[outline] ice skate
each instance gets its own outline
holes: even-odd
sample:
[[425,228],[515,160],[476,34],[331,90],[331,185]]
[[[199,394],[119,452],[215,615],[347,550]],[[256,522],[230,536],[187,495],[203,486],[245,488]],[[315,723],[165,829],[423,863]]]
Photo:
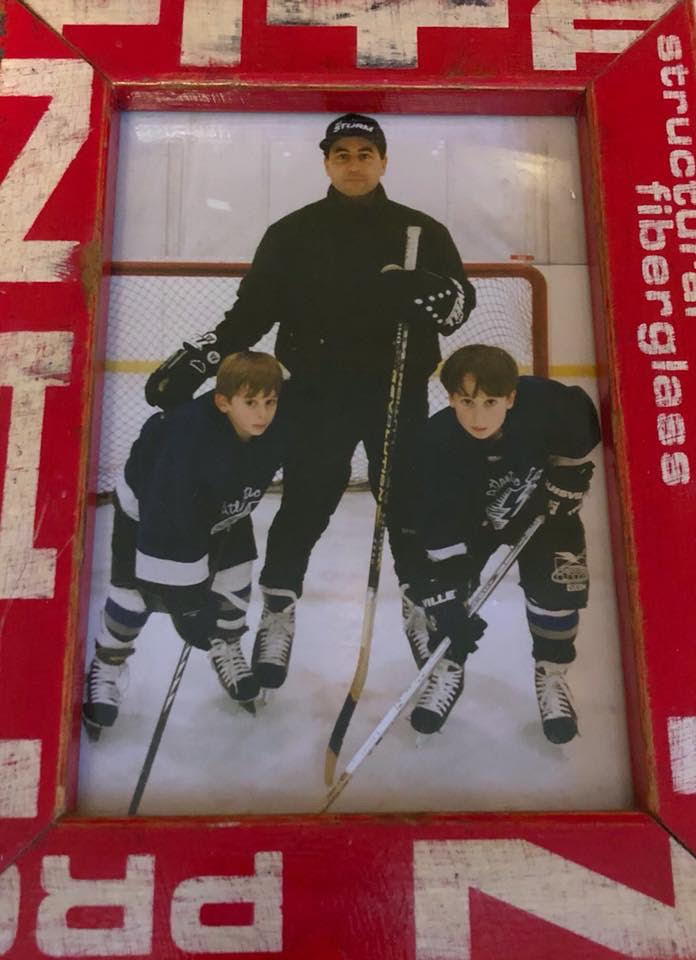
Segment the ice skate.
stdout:
[[[261,688],[274,690],[282,686],[287,676],[294,635],[296,595],[288,590],[262,588],[264,596],[264,606],[252,653],[252,667],[256,680]],[[267,702],[267,696],[262,696],[263,702]]]
[[462,692],[464,683],[464,667],[444,657],[437,665],[430,676],[410,717],[411,726],[419,734],[431,735],[441,729]]
[[404,628],[413,657],[419,671],[424,666],[430,656],[430,652],[428,644],[429,640],[426,617],[423,608],[416,604],[407,594],[408,584],[400,586],[402,601],[402,615]]
[[231,639],[215,638],[211,639],[211,647],[208,653],[211,664],[223,688],[234,702],[251,714],[255,714],[254,700],[259,694],[259,685],[243,654],[239,636]]
[[93,656],[87,675],[85,686],[85,698],[82,709],[82,719],[89,739],[95,741],[99,739],[103,728],[113,726],[117,718],[123,694],[127,685],[128,669],[125,658],[132,650],[116,651],[119,660],[107,663],[101,656],[109,656],[108,652]]
[[571,694],[565,676],[568,665],[538,660],[535,665],[535,687],[544,733],[547,739],[554,744],[563,744],[569,742],[578,734],[577,717],[572,701]]

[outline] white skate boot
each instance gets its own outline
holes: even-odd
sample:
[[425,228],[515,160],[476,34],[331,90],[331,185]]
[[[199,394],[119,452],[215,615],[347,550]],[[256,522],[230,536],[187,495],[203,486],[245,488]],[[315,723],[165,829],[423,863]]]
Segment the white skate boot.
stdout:
[[569,664],[562,664],[538,660],[535,664],[535,687],[544,733],[547,739],[554,744],[563,744],[572,740],[578,733],[577,716],[572,701],[572,696],[565,677]]
[[402,584],[400,588],[402,603],[402,616],[404,628],[413,657],[419,670],[424,666],[431,654],[428,646],[429,637],[426,618],[424,609],[415,603],[408,594],[408,584]]
[[264,689],[277,689],[284,683],[287,675],[294,636],[296,596],[294,592],[289,590],[262,587],[264,606],[252,653],[252,669],[259,686]]
[[434,669],[423,690],[410,718],[411,725],[417,733],[428,735],[438,732],[444,724],[464,689],[464,669],[462,665],[443,657]]
[[239,704],[250,713],[255,714],[254,700],[260,693],[259,684],[247,662],[242,651],[240,637],[232,638],[213,638],[208,655],[212,666],[216,673],[223,688],[233,700]]
[[97,652],[92,660],[86,677],[85,688],[85,697],[82,709],[82,716],[85,728],[89,738],[94,741],[98,740],[103,728],[113,726],[117,718],[123,694],[127,686],[128,676],[128,667],[125,659],[134,652],[132,646],[116,649],[102,647],[97,643]]

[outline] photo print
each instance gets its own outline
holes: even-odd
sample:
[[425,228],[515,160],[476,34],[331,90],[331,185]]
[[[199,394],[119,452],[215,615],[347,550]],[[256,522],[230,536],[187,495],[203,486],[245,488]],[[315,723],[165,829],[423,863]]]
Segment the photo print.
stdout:
[[[506,533],[522,533],[533,508],[556,498],[561,512],[578,505],[586,539],[553,540],[550,517],[478,612],[485,624],[463,666],[424,686],[357,770],[331,809],[341,812],[625,809],[632,801],[602,449],[594,418],[597,396],[576,131],[572,118],[376,116],[377,130],[349,126],[332,130],[377,145],[376,155],[326,156],[319,146],[336,114],[127,113],[122,116],[98,489],[104,504],[97,510],[87,667],[95,663],[95,644],[118,635],[128,652],[93,681],[96,694],[114,700],[99,738],[83,736],[78,809],[85,815],[116,815],[129,809],[165,699],[170,711],[137,806],[143,814],[270,814],[320,811],[326,800],[326,748],[356,671],[368,590],[381,459],[396,322],[385,302],[408,314],[409,339],[399,428],[412,430],[396,454],[390,493],[402,511],[384,541],[367,675],[337,761],[336,777],[418,674],[415,609],[440,596],[442,583],[399,569],[399,531],[426,528],[432,564],[461,556],[467,524],[485,524],[491,536],[477,553],[480,582],[485,583],[506,553]],[[255,265],[239,300],[269,307],[250,347],[293,367],[280,392],[278,419],[260,429],[267,415],[259,406],[256,435],[244,449],[247,495],[220,499],[256,541],[253,575],[227,579],[227,636],[245,627],[237,647],[253,675],[269,683],[241,707],[224,687],[213,656],[193,646],[181,674],[182,639],[174,617],[149,597],[142,608],[110,590],[114,506],[132,446],[153,414],[156,423],[139,448],[160,449],[158,410],[144,396],[154,372],[185,343],[205,358],[220,345],[206,338],[231,310],[253,260]],[[466,368],[448,390],[432,345],[444,359],[477,344],[512,358],[523,380],[501,386]],[[164,539],[183,521],[176,508],[176,489],[203,461],[177,463],[158,488]],[[273,643],[265,675],[254,662],[257,633],[269,616],[291,642]],[[188,451],[199,420],[167,412],[167,442]],[[427,265],[426,287],[407,287],[407,227],[419,225],[415,266]],[[458,488],[471,449],[486,452],[486,483]],[[206,447],[215,477],[237,448],[224,431]],[[269,539],[286,484],[273,459],[295,456],[292,493]],[[489,445],[500,430],[516,438],[499,477]],[[174,407],[215,388],[205,362],[200,381],[184,387]],[[254,549],[241,538],[218,570],[243,567]],[[415,224],[403,210],[372,210],[369,197],[384,189],[385,199],[421,213]],[[321,316],[338,348],[311,355],[308,344],[325,348],[312,323]],[[283,218],[326,197],[331,186],[334,208],[287,221]],[[429,711],[446,715],[413,725],[414,710],[430,687]],[[550,496],[534,457],[555,456]],[[239,436],[240,420],[218,405],[213,416]],[[399,240],[379,249],[390,215],[399,222]],[[453,329],[433,329],[429,296],[440,310]],[[269,452],[261,467],[248,455],[262,439]],[[419,407],[414,383],[420,375],[426,404]],[[194,562],[185,548],[174,571]],[[173,701],[166,696],[175,675],[181,679]],[[188,621],[202,608],[176,607]],[[437,414],[437,425],[423,435],[426,417]],[[442,635],[432,617],[426,640]],[[575,601],[590,580],[586,607]],[[546,449],[549,431],[563,449]],[[254,396],[269,397],[266,380]],[[279,448],[267,442],[277,427]]]

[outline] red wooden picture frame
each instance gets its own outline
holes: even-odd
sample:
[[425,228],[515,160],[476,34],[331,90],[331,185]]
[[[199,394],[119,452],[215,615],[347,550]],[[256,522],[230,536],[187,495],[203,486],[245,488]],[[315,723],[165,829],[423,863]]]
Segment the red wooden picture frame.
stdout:
[[[280,0],[0,0],[0,475],[0,950],[0,956],[202,956],[435,960],[696,956],[696,657],[691,638],[692,538],[696,501],[690,467],[696,410],[690,364],[696,361],[696,194],[694,12],[691,4],[635,0],[493,0],[487,5],[428,0],[296,4]],[[126,109],[208,109],[577,115],[583,164],[604,443],[619,601],[636,809],[627,812],[217,818],[80,819],[74,815],[93,490],[112,210],[118,111]]]

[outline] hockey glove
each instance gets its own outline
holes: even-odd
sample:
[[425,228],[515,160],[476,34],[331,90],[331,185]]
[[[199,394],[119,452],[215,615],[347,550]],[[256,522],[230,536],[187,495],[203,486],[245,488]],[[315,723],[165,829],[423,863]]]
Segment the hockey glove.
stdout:
[[185,342],[182,348],[167,359],[151,374],[146,383],[145,396],[149,405],[167,409],[174,407],[190,399],[201,384],[215,373],[222,357],[217,349],[217,338],[215,333],[207,333],[196,340],[193,344]]
[[475,288],[466,280],[462,283],[454,278],[444,277],[424,269],[408,270],[390,264],[382,270],[381,281],[387,305],[397,316],[408,322],[431,322],[439,333],[446,336],[452,333],[466,321],[476,304]]
[[566,465],[554,464],[548,468],[545,480],[546,502],[546,512],[550,518],[561,519],[575,515],[580,511],[585,493],[589,490],[590,482],[594,469],[594,463],[587,461],[578,465]]
[[467,655],[477,649],[477,643],[486,629],[487,623],[476,614],[469,616],[465,608],[466,601],[477,585],[477,580],[461,569],[452,575],[453,569],[450,565],[450,570],[435,570],[431,575],[415,585],[415,592],[418,596],[419,603],[424,609],[428,626],[429,640],[429,649],[433,652],[446,636],[450,639],[449,657],[459,663],[463,663]]
[[222,595],[212,592],[206,585],[198,585],[191,587],[178,587],[159,585],[150,585],[170,616],[177,632],[184,641],[192,646],[205,651],[210,650],[210,639],[215,630],[221,604],[224,599]]

